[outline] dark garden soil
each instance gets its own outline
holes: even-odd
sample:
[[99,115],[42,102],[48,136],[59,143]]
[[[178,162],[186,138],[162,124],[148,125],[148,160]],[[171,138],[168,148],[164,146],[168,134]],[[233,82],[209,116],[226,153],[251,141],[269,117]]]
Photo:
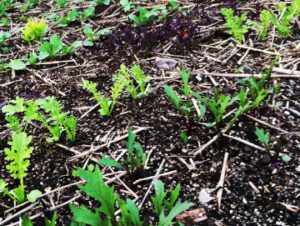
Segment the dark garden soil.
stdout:
[[[112,34],[96,42],[94,47],[81,47],[74,55],[43,62],[24,71],[8,71],[0,72],[0,107],[19,96],[29,100],[53,95],[60,100],[65,109],[78,119],[77,137],[75,143],[69,143],[64,134],[57,143],[47,143],[44,138],[49,135],[47,130],[36,124],[29,125],[28,134],[33,136],[32,146],[34,150],[30,159],[30,165],[25,182],[27,191],[38,189],[44,193],[78,181],[77,177],[72,177],[72,171],[79,167],[85,167],[106,154],[115,159],[125,147],[125,139],[115,142],[110,142],[127,133],[128,128],[138,129],[142,128],[137,137],[147,154],[151,152],[147,168],[133,174],[127,174],[120,179],[138,196],[137,204],[143,199],[152,181],[151,178],[138,183],[135,180],[154,176],[164,160],[160,174],[168,173],[160,177],[168,189],[181,183],[181,199],[195,203],[191,209],[204,208],[203,213],[206,218],[197,223],[190,219],[186,219],[185,225],[299,225],[300,187],[300,83],[299,78],[279,78],[286,72],[274,70],[273,75],[280,75],[271,81],[282,84],[282,88],[272,104],[251,112],[238,120],[232,128],[223,135],[219,132],[229,124],[230,118],[216,128],[206,127],[196,114],[187,117],[180,114],[167,98],[163,90],[163,85],[168,84],[176,87],[181,83],[178,76],[179,66],[184,65],[191,71],[190,82],[193,90],[197,90],[203,93],[212,93],[213,87],[217,86],[223,93],[232,94],[239,90],[239,77],[215,76],[219,74],[236,73],[235,69],[244,66],[243,75],[254,74],[264,71],[275,57],[270,53],[278,53],[282,57],[275,67],[297,72],[291,72],[284,75],[300,73],[300,44],[299,35],[285,40],[275,38],[272,45],[272,37],[262,41],[253,34],[245,37],[246,43],[240,46],[227,34],[223,25],[224,21],[218,11],[223,7],[233,7],[239,12],[247,10],[252,18],[258,18],[259,13],[268,3],[263,4],[258,1],[183,1],[181,6],[190,11],[186,16],[179,12],[165,20],[152,22],[147,25],[135,28],[120,9],[120,5],[112,2],[111,6],[97,8],[95,17],[86,21],[93,29],[111,28]],[[120,98],[111,116],[107,117],[101,116],[91,95],[81,87],[83,78],[98,83],[97,89],[108,95],[112,84],[112,75],[116,73],[122,63],[128,65],[139,64],[146,73],[154,78],[150,83],[150,93],[142,99],[135,101],[125,94]],[[58,225],[69,225],[72,217],[68,203],[94,205],[93,201],[89,200],[73,185],[43,197],[31,208],[26,211],[30,216],[38,216],[32,221],[39,225],[43,225],[43,216],[51,217],[55,210],[58,214]],[[17,11],[11,13],[13,37],[6,44],[11,48],[0,56],[6,63],[10,59],[19,59],[38,45],[29,46],[21,38],[20,29],[24,27],[25,21],[21,22]],[[10,138],[10,132],[7,128],[3,113],[0,112],[0,178],[5,179],[11,187],[18,184],[11,179],[5,168],[4,151]],[[83,40],[84,36],[80,30],[82,23],[78,21],[64,28],[59,27],[49,22],[50,28],[46,36],[60,34],[66,44],[77,40]],[[0,218],[5,219],[31,205],[27,204],[14,209],[14,203],[6,197],[0,197]],[[205,192],[216,188],[220,179],[225,152],[229,154],[220,209],[219,211],[214,190],[209,194]],[[251,145],[262,146],[254,133],[257,126],[270,132],[270,151],[260,150]],[[171,70],[163,70],[155,64],[156,57],[175,59],[179,64]],[[52,1],[27,12],[26,16],[42,17],[45,12],[49,13],[53,10]],[[156,222],[153,211],[149,206],[150,194],[141,211],[144,220],[150,223]],[[135,198],[120,181],[115,180],[111,183],[122,197]],[[106,146],[95,153],[74,159],[75,155],[106,143]],[[218,139],[196,156],[195,152],[216,135],[220,135]],[[19,215],[3,225],[17,225]],[[184,142],[180,135],[183,130],[189,137],[188,142]],[[114,174],[106,168],[107,180],[112,179]],[[282,155],[288,155],[292,160],[284,161]],[[205,195],[213,198],[206,203]],[[142,5],[149,6],[156,3],[147,2]],[[242,142],[249,141],[250,145]]]

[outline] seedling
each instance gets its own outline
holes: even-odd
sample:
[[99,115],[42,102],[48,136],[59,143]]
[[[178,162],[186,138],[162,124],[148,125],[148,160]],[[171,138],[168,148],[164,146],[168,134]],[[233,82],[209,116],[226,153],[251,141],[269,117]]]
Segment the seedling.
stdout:
[[287,8],[286,3],[282,2],[281,1],[278,5],[278,13],[277,18],[273,18],[275,19],[273,20],[275,28],[279,33],[282,37],[287,37],[292,33],[292,29],[291,23],[297,19],[300,15],[300,0],[294,0],[290,6],[288,7]]
[[6,167],[10,174],[12,178],[17,179],[20,181],[19,187],[11,191],[8,191],[5,185],[2,180],[2,190],[4,194],[8,195],[15,200],[20,203],[25,201],[25,192],[24,179],[27,174],[27,170],[30,163],[28,159],[29,159],[32,152],[33,148],[29,147],[32,137],[23,132],[18,133],[12,133],[12,141],[9,142],[10,148],[7,148],[4,150],[5,154],[5,160],[10,162]]
[[[21,131],[26,131],[28,124],[32,121],[37,121],[42,123],[42,125],[46,127],[52,135],[52,137],[48,137],[47,142],[58,141],[63,131],[66,131],[67,136],[70,141],[74,142],[76,135],[76,120],[74,116],[71,116],[67,113],[61,112],[62,107],[59,101],[58,101],[53,97],[48,97],[44,99],[30,100],[26,101],[22,98],[17,97],[17,98],[6,105],[2,108],[2,112],[5,113],[5,117],[8,123],[8,128],[14,131],[20,132]],[[25,125],[21,124],[19,119],[16,114],[20,115],[20,113],[24,113]]]
[[[73,214],[73,224],[86,224],[94,226],[104,225],[135,226],[144,226],[145,224],[140,217],[140,208],[130,199],[123,200],[119,195],[115,193],[114,188],[105,184],[102,174],[98,166],[96,166],[94,171],[86,170],[78,168],[76,174],[86,181],[86,185],[78,185],[79,189],[83,191],[87,195],[94,199],[98,202],[100,207],[93,210],[93,211],[84,206],[78,207],[74,205],[70,205],[70,208]],[[178,184],[175,189],[172,190],[169,201],[165,200],[164,184],[159,180],[155,185],[156,195],[152,199],[155,209],[160,209],[158,224],[160,226],[168,226],[174,224],[173,220],[181,213],[193,205],[188,202],[183,202],[177,201],[180,188]],[[120,213],[119,219],[115,216],[115,212],[118,205]],[[169,212],[165,217],[165,208]]]
[[76,20],[79,15],[79,13],[77,9],[72,9],[66,16],[62,16],[61,18],[57,15],[54,16],[54,20],[55,22],[60,24],[60,26],[65,27],[69,25],[73,22],[76,21]]
[[126,147],[128,152],[128,156],[125,162],[129,167],[129,171],[132,172],[144,166],[145,164],[146,159],[146,155],[144,152],[142,147],[140,143],[136,142],[135,141],[136,136],[131,129],[128,129],[128,139],[126,143]]
[[258,139],[262,144],[263,142],[263,144],[267,151],[268,149],[269,151],[269,146],[270,148],[269,143],[270,142],[269,135],[270,135],[269,132],[265,132],[264,129],[258,128],[257,127],[255,133]]
[[95,8],[90,6],[91,7],[89,7],[84,11],[79,13],[80,19],[81,17],[81,20],[85,21],[89,18],[93,17],[95,14]]
[[110,115],[111,111],[110,106],[111,108],[112,103],[111,99],[107,97],[103,97],[102,93],[99,91],[98,91],[96,87],[98,85],[95,83],[90,81],[84,80],[82,85],[84,89],[90,92],[93,96],[93,97],[98,103],[100,107],[99,112],[102,116],[106,116]]
[[38,48],[39,52],[40,52],[38,57],[41,61],[42,60],[49,58],[53,58],[57,56],[66,55],[70,54],[75,52],[77,48],[81,46],[82,43],[80,41],[76,41],[71,44],[71,46],[66,46],[58,35],[52,35],[49,42],[47,41],[42,43]]
[[85,26],[83,29],[83,30],[85,34],[88,38],[88,40],[84,42],[83,46],[94,46],[94,41],[98,40],[101,36],[105,36],[110,34],[110,30],[106,29],[102,29],[96,33],[95,34],[89,26]]
[[234,103],[237,99],[238,98],[232,98],[228,95],[223,94],[219,94],[219,92],[217,88],[215,86],[214,91],[214,96],[212,97],[208,96],[204,98],[200,94],[196,93],[194,95],[199,101],[200,99],[199,109],[205,109],[201,111],[205,112],[209,110],[213,113],[214,117],[214,122],[216,123],[220,123],[223,119],[224,114],[225,116],[226,110],[226,109]]
[[150,21],[158,17],[159,15],[166,16],[167,12],[165,6],[157,6],[149,10],[146,9],[141,6],[138,6],[137,11],[138,11],[138,15],[132,15],[134,14],[129,15],[129,19],[133,21],[134,25],[135,26],[144,25],[148,23]]
[[68,5],[68,0],[56,0],[55,8],[58,9],[66,8]]
[[191,91],[191,88],[188,83],[189,78],[189,74],[183,66],[180,73],[180,74],[183,84],[182,88],[180,88],[180,90],[183,94],[187,100],[186,102],[185,100],[178,95],[177,95],[175,91],[171,86],[167,85],[164,86],[164,90],[166,94],[170,100],[175,106],[179,111],[185,115],[187,115],[191,113],[193,104],[192,103],[189,99]]
[[4,42],[10,37],[10,33],[8,32],[6,32],[0,31],[0,48],[2,51],[6,51],[10,48],[6,47],[4,47]]
[[120,4],[122,5],[124,13],[125,12],[131,11],[130,10],[132,6],[131,5],[131,1],[129,0],[120,0]]
[[[189,208],[194,205],[191,203],[178,201],[178,199],[180,192],[180,187],[179,183],[175,188],[170,190],[170,196],[169,200],[166,199],[167,193],[164,189],[164,185],[162,181],[158,180],[157,180],[154,186],[155,190],[155,195],[151,197],[151,200],[153,204],[154,209],[159,218],[158,226],[168,226],[173,224],[173,221],[175,217]],[[167,211],[167,215],[165,217],[165,215],[166,210]]]
[[[127,91],[132,97],[135,100],[142,97],[146,95],[146,87],[147,83],[151,80],[151,77],[145,75],[142,69],[137,65],[133,65],[130,69],[130,71],[123,63],[120,67],[120,73],[118,74],[114,77],[115,81],[120,83],[124,85],[125,86]],[[138,89],[135,85],[135,82],[138,86]]]
[[40,39],[46,32],[48,28],[45,19],[42,19],[38,22],[33,19],[34,18],[29,18],[27,23],[25,27],[22,31],[23,36],[22,37],[24,40],[30,43],[35,40],[40,40]]
[[244,35],[248,32],[249,28],[249,26],[246,22],[247,18],[247,13],[243,13],[241,16],[237,16],[234,14],[234,10],[230,8],[222,8],[220,11],[220,13],[224,16],[226,20],[225,27],[228,28],[228,33],[233,36],[235,40],[239,43],[240,43],[243,41]]
[[[139,209],[132,200],[128,199],[124,201],[114,192],[114,188],[109,186],[105,184],[101,173],[97,165],[94,172],[86,170],[79,168],[77,171],[78,175],[84,180],[86,181],[86,185],[79,185],[78,187],[87,195],[96,200],[99,204],[100,208],[98,208],[93,211],[84,206],[78,207],[74,205],[70,205],[70,208],[73,214],[73,222],[95,226],[104,225],[116,225],[141,226],[144,224],[140,218]],[[119,221],[115,215],[115,207],[117,203],[121,211]]]

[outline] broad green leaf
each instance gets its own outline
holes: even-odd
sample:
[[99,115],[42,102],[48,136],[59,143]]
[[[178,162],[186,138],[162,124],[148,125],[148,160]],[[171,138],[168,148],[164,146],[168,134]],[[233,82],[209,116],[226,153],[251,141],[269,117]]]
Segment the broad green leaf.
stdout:
[[38,190],[32,190],[27,196],[28,201],[30,201],[32,203],[36,202],[36,200],[42,196],[42,192]]
[[88,195],[96,199],[101,205],[99,209],[97,210],[101,212],[112,219],[114,218],[115,207],[115,203],[116,197],[114,193],[114,188],[106,185],[103,180],[102,175],[98,166],[96,166],[96,168],[94,172],[90,172],[90,171],[79,168],[77,171],[79,175],[82,179],[86,181],[86,185],[78,185],[78,187]]
[[8,65],[11,69],[16,70],[22,70],[26,69],[26,65],[23,61],[19,60],[12,60]]

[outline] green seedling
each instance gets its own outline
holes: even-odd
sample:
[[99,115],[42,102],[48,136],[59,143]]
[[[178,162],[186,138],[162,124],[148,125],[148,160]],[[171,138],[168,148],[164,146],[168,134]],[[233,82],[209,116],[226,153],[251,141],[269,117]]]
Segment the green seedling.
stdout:
[[2,18],[1,18],[0,22],[1,20],[1,25],[4,27],[9,27],[10,22],[8,18],[4,17]]
[[[115,76],[115,81],[119,82],[125,86],[127,91],[132,97],[135,100],[142,97],[146,95],[146,87],[147,83],[151,80],[151,77],[145,75],[142,69],[137,65],[133,65],[130,69],[130,71],[123,63],[120,67],[120,73]],[[136,87],[135,83],[137,84],[138,88]]]
[[136,136],[131,129],[128,129],[128,139],[126,143],[127,153],[128,151],[128,156],[125,162],[128,166],[129,167],[128,171],[131,172],[140,168],[144,166],[146,161],[146,156],[140,143],[136,142],[135,141]]
[[228,95],[223,94],[219,94],[219,92],[217,88],[215,86],[214,91],[214,96],[212,97],[208,96],[203,98],[200,94],[196,93],[194,95],[200,102],[199,107],[200,111],[205,113],[208,110],[212,112],[214,116],[214,121],[215,123],[219,123],[222,121],[228,107],[232,105],[237,99],[236,97],[232,98]]
[[82,85],[84,89],[90,92],[93,96],[93,97],[98,103],[100,107],[99,111],[102,116],[106,116],[110,115],[111,110],[110,108],[112,104],[112,103],[111,99],[107,97],[103,97],[102,93],[99,91],[98,91],[96,87],[98,85],[95,83],[90,81],[84,80],[83,85]]
[[2,0],[0,3],[0,17],[4,16],[6,11],[6,10],[14,8],[13,7],[13,1],[11,0]]
[[[145,222],[143,222],[140,216],[140,208],[130,199],[123,200],[119,195],[115,193],[114,188],[105,184],[102,174],[98,166],[96,166],[94,171],[86,170],[79,168],[77,170],[77,175],[86,182],[85,185],[78,185],[79,189],[91,198],[97,201],[99,207],[92,210],[83,205],[79,207],[74,205],[70,205],[70,208],[73,214],[73,220],[72,225],[89,225],[93,226],[106,225],[129,226],[146,226]],[[177,201],[178,199],[180,188],[178,184],[175,189],[171,190],[169,201],[165,199],[165,194],[163,182],[159,181],[155,183],[156,195],[152,197],[152,201],[156,209],[162,209],[158,215],[159,218],[158,223],[159,226],[169,226],[175,224],[173,222],[177,215],[178,215],[193,205],[188,202],[183,202]],[[116,208],[117,206],[120,213],[118,219],[115,214]],[[166,209],[168,213],[165,215]],[[160,198],[164,195],[163,199]],[[163,207],[159,206],[160,203]]]
[[41,61],[42,60],[49,58],[53,58],[59,56],[67,55],[75,52],[77,48],[81,46],[83,44],[79,41],[76,41],[71,44],[71,46],[66,46],[58,35],[52,35],[49,42],[47,41],[42,43],[38,48],[39,52],[40,52],[38,57]]
[[270,144],[269,146],[270,138],[269,140],[270,135],[269,132],[265,132],[264,129],[258,128],[256,128],[255,133],[259,141],[265,146],[266,150],[269,150]]
[[6,47],[4,47],[4,42],[9,39],[10,35],[10,34],[11,33],[7,32],[0,31],[0,48],[2,51],[6,51],[10,48]]
[[278,4],[278,13],[277,17],[273,19],[273,21],[276,31],[278,31],[279,35],[283,37],[288,37],[292,32],[292,28],[291,23],[296,20],[300,15],[300,0],[294,0],[290,6],[288,7],[287,8],[286,3],[282,2]]
[[84,42],[83,46],[94,46],[94,42],[100,38],[102,36],[106,36],[110,34],[110,30],[106,29],[102,29],[95,33],[92,30],[89,26],[85,26],[83,29],[84,33],[88,38],[88,40]]
[[164,86],[164,90],[169,99],[181,113],[187,115],[191,113],[193,104],[192,103],[190,100],[191,88],[189,84],[189,74],[183,66],[180,72],[180,73],[180,74],[183,84],[183,85],[180,89],[180,90],[183,94],[187,100],[186,102],[185,100],[178,95],[177,95],[175,91],[171,86],[167,85]]
[[76,21],[76,20],[79,16],[80,13],[79,13],[77,9],[72,9],[66,16],[62,16],[61,18],[57,15],[54,16],[54,19],[55,23],[59,23],[60,26],[65,27]]
[[89,7],[84,11],[79,13],[79,16],[82,21],[86,21],[88,18],[92,18],[95,14],[95,8],[91,6]]
[[[52,136],[47,138],[47,142],[58,141],[63,131],[65,131],[69,140],[74,143],[76,136],[76,129],[77,125],[75,117],[61,111],[62,107],[59,101],[58,101],[53,97],[48,97],[43,99],[31,100],[26,100],[26,101],[22,98],[17,97],[15,100],[10,101],[10,103],[2,108],[2,112],[5,114],[5,118],[8,123],[8,128],[14,131],[18,132],[22,131],[26,131],[29,123],[33,121],[37,121],[39,122],[48,129]],[[15,115],[22,115],[19,113],[23,113],[25,121],[25,125],[21,124],[21,120]]]
[[[54,212],[54,214],[52,216],[51,220],[50,220],[46,218],[44,220],[45,226],[54,226],[58,225],[56,223],[58,216],[57,217],[57,212]],[[22,221],[22,226],[31,226],[35,225],[33,223],[30,219],[27,214],[26,214],[21,217]]]
[[222,8],[220,11],[221,14],[225,17],[226,21],[225,26],[228,30],[228,33],[233,36],[235,40],[239,43],[240,43],[243,41],[244,35],[248,32],[249,28],[249,25],[246,23],[247,19],[247,13],[243,13],[241,16],[237,16],[234,14],[234,10],[229,8]]
[[56,0],[55,8],[58,9],[63,9],[67,7],[69,3],[68,4],[68,0]]
[[144,25],[148,23],[150,21],[154,19],[159,17],[161,14],[161,16],[165,16],[167,15],[167,11],[165,7],[166,6],[156,6],[150,10],[148,10],[142,7],[143,6],[138,6],[137,11],[138,11],[138,15],[134,15],[134,14],[129,15],[129,19],[133,21],[134,25],[135,26]]
[[131,2],[130,0],[129,0],[120,0],[120,3],[122,7],[124,12],[126,12],[130,11],[131,7],[132,9]]
[[[174,224],[173,220],[174,220],[176,216],[183,212],[192,206],[193,206],[193,204],[188,202],[184,202],[178,201],[178,199],[180,192],[180,185],[178,184],[175,188],[170,190],[170,197],[167,201],[167,198],[166,200],[167,192],[165,192],[164,185],[162,181],[158,180],[154,185],[155,191],[155,195],[151,197],[151,200],[153,204],[154,209],[156,213],[159,217],[158,226],[168,226]],[[165,215],[166,213],[167,211],[167,215]]]
[[22,37],[24,40],[30,43],[35,40],[40,40],[41,38],[46,32],[48,28],[48,26],[46,23],[45,19],[42,19],[38,22],[33,19],[34,18],[29,18],[27,23],[23,30],[22,31],[23,36]]
[[[104,183],[103,177],[97,165],[94,171],[85,170],[80,168],[77,171],[78,175],[84,180],[86,181],[86,185],[80,185],[78,186],[85,194],[94,199],[98,202],[100,207],[95,209],[94,211],[89,210],[88,208],[84,206],[78,207],[74,205],[70,205],[70,208],[73,214],[73,224],[86,224],[94,226],[105,225],[135,226],[140,226],[144,225],[140,217],[139,209],[132,200],[128,199],[124,201],[114,192],[114,188],[109,186]],[[115,215],[116,207],[117,203],[121,211],[119,220]]]
[[5,160],[10,162],[6,167],[12,178],[19,180],[19,186],[13,190],[9,191],[6,185],[8,185],[2,180],[0,183],[0,191],[2,190],[4,194],[9,196],[11,198],[20,203],[24,202],[26,199],[25,190],[24,179],[27,175],[28,167],[30,163],[29,158],[34,148],[28,146],[31,143],[32,137],[23,132],[17,133],[12,133],[12,141],[8,142],[11,147],[4,150],[5,156]]

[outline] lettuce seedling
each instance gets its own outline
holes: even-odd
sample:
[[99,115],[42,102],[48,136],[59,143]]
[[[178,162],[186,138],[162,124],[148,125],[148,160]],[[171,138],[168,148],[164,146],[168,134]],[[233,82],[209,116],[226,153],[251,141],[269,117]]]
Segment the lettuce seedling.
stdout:
[[48,28],[48,26],[46,23],[45,19],[42,19],[38,22],[33,19],[34,18],[29,18],[27,23],[25,27],[22,31],[23,36],[22,37],[25,41],[29,42],[29,43],[35,40],[39,40],[46,32]]
[[241,16],[237,16],[234,14],[234,10],[230,8],[222,8],[220,11],[220,13],[224,16],[226,20],[225,27],[228,28],[228,33],[233,36],[235,40],[239,43],[241,43],[243,40],[244,35],[248,32],[249,28],[249,25],[246,23],[247,19],[247,13],[243,13]]

